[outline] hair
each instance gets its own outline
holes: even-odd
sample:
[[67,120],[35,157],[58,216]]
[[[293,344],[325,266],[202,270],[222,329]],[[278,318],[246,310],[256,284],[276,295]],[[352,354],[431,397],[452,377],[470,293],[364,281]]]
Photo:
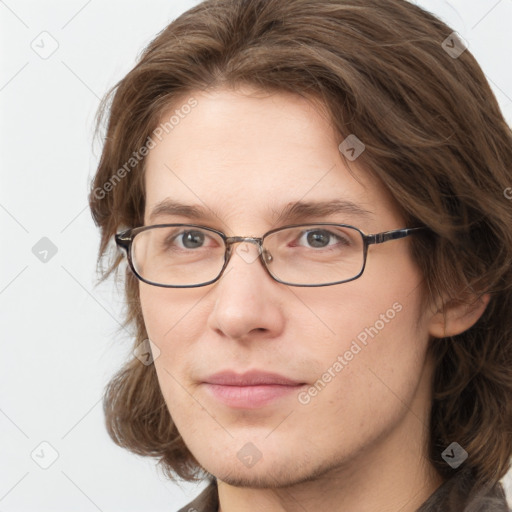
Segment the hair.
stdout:
[[[463,467],[470,467],[479,483],[498,482],[509,469],[512,452],[512,201],[506,199],[512,183],[512,134],[480,67],[468,49],[456,58],[446,52],[443,43],[453,32],[446,24],[414,4],[401,0],[206,0],[179,16],[146,47],[133,69],[105,95],[98,113],[97,128],[107,119],[106,134],[97,172],[91,185],[89,201],[95,223],[102,229],[98,263],[108,254],[110,240],[118,228],[143,226],[145,200],[144,181],[145,152],[164,113],[195,92],[246,85],[265,92],[288,92],[320,100],[341,140],[354,133],[366,146],[357,163],[387,188],[402,211],[408,226],[427,226],[426,234],[411,237],[411,250],[424,278],[424,295],[427,299],[469,303],[489,292],[491,300],[477,323],[460,335],[430,340],[429,353],[434,362],[428,456],[438,473],[446,480],[454,473],[440,454],[454,440],[470,454]],[[156,457],[169,477],[197,481],[204,471],[184,443],[168,411],[159,386],[154,365],[144,366],[133,356],[112,379],[105,390],[104,405],[107,429],[115,443],[136,453]],[[125,266],[124,282],[127,305],[125,324],[135,326],[134,347],[147,338],[138,293],[138,280]],[[101,269],[103,280],[118,268],[122,256],[118,255]]]

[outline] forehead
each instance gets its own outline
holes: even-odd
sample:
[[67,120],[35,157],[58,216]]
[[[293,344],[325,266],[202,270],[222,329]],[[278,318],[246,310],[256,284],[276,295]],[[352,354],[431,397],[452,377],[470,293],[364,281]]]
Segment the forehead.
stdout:
[[181,98],[161,119],[159,137],[152,137],[155,143],[146,160],[146,224],[152,211],[165,200],[200,206],[215,217],[225,220],[262,221],[268,223],[283,209],[293,203],[341,200],[378,215],[385,213],[397,215],[392,203],[380,184],[370,178],[353,161],[349,170],[338,148],[343,139],[333,129],[322,106],[287,92],[268,93],[247,89],[240,91],[221,89],[208,92],[193,92]]

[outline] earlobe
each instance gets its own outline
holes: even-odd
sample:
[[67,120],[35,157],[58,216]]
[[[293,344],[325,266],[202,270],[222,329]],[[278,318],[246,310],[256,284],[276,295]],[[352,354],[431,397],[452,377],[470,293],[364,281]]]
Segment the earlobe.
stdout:
[[490,300],[490,294],[485,294],[469,302],[464,302],[453,300],[446,301],[433,315],[430,320],[429,333],[432,337],[439,338],[443,338],[457,335],[462,333],[472,327],[479,319],[483,314]]

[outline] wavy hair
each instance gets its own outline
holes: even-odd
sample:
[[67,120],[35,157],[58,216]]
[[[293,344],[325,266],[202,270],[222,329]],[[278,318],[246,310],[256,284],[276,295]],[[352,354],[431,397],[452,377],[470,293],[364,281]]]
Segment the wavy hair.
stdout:
[[[321,100],[341,140],[353,132],[367,147],[357,162],[381,181],[402,209],[407,224],[428,226],[428,235],[411,238],[413,255],[424,276],[426,299],[444,297],[455,302],[490,292],[491,300],[482,317],[473,327],[457,336],[430,340],[429,351],[435,362],[429,445],[429,460],[445,479],[453,473],[440,454],[454,440],[470,454],[465,464],[482,484],[500,480],[510,467],[512,443],[512,200],[512,134],[480,67],[468,49],[456,57],[446,50],[457,42],[446,24],[416,5],[402,0],[206,0],[178,17],[146,47],[133,69],[107,93],[99,109],[97,128],[106,123],[106,135],[98,168],[91,186],[89,200],[94,220],[101,230],[99,263],[109,251],[109,243],[118,228],[142,226],[145,200],[143,181],[145,159],[141,153],[165,112],[197,91],[248,84],[262,91],[286,91]],[[134,357],[112,378],[103,396],[108,432],[116,443],[138,454],[157,457],[170,478],[199,479],[203,470],[187,448],[171,418],[160,390],[154,366],[144,366]],[[129,270],[123,275],[127,305],[126,324],[135,326],[134,347],[147,337],[135,278]],[[119,268],[120,255],[101,267],[103,279]]]

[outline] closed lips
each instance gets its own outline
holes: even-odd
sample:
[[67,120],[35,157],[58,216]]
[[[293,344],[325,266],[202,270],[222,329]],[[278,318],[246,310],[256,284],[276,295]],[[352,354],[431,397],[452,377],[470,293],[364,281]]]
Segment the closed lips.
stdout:
[[279,374],[255,370],[242,374],[238,374],[233,371],[229,370],[217,373],[207,378],[203,381],[209,384],[214,384],[228,386],[252,386],[271,385],[294,386],[304,385],[304,382],[293,380]]

